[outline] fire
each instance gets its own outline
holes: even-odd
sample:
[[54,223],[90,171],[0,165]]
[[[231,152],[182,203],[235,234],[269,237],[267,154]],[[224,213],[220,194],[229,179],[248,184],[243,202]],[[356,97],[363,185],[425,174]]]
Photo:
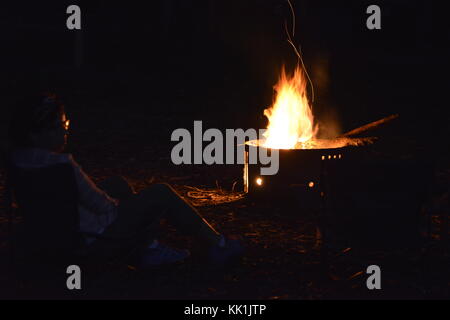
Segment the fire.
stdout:
[[264,135],[265,139],[262,144],[264,147],[276,149],[285,149],[308,148],[308,144],[314,139],[317,132],[318,127],[314,126],[313,115],[307,96],[307,79],[298,65],[292,77],[287,76],[284,68],[282,69],[280,79],[275,87],[276,95],[275,101],[272,107],[264,110],[264,115],[268,118],[269,122],[268,127]]

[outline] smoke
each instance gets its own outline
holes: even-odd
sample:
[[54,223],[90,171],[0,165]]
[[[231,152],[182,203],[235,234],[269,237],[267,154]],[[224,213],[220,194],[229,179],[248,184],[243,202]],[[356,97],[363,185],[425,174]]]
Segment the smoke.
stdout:
[[319,130],[317,136],[320,139],[334,139],[343,133],[340,120],[339,114],[333,102],[330,87],[331,82],[330,77],[330,71],[331,57],[329,53],[322,51],[318,51],[314,57],[311,69],[312,78],[316,89],[316,101],[313,106],[313,110],[315,122],[319,124]]
[[335,109],[330,107],[325,111],[321,113],[320,119],[318,119],[319,127],[318,138],[323,139],[333,139],[337,137],[343,133],[338,114]]

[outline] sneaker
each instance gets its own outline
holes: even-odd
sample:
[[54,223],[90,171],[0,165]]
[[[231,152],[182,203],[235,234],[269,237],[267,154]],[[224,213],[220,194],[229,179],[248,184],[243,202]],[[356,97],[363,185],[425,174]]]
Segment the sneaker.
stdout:
[[243,246],[242,248],[241,241],[235,236],[231,236],[227,237],[224,237],[225,242],[225,246],[216,245],[211,248],[210,253],[210,261],[215,265],[224,265],[231,262],[236,260],[241,257],[244,251]]
[[169,247],[158,242],[156,246],[151,248],[146,248],[143,253],[140,259],[139,267],[151,267],[175,263],[180,262],[184,260],[190,256],[189,250],[185,249],[178,249]]

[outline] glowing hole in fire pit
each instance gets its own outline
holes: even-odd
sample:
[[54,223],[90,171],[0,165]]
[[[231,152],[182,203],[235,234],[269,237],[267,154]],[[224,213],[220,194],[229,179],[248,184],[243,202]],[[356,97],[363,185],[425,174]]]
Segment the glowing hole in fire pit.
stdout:
[[262,185],[263,181],[261,178],[257,178],[256,180],[256,184],[260,186]]

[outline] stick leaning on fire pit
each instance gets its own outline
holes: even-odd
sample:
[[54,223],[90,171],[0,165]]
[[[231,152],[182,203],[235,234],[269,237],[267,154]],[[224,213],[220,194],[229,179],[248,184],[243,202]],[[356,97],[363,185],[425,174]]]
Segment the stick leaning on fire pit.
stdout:
[[352,130],[340,136],[341,137],[349,137],[357,135],[374,129],[391,121],[399,117],[399,114],[395,114],[373,122]]

